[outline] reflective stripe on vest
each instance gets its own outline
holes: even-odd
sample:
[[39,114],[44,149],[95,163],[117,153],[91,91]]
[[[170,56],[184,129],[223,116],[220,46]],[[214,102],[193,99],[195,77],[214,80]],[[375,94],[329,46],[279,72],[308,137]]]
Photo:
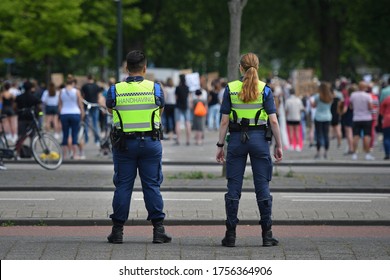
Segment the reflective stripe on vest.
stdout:
[[[258,88],[260,93],[257,100],[252,102],[245,103],[239,99],[238,95],[242,88],[242,82],[238,80],[228,83],[230,94],[231,105],[232,105],[230,116],[230,120],[234,123],[234,111],[237,116],[237,123],[240,123],[241,119],[244,118],[249,119],[250,125],[251,126],[267,124],[268,116],[263,108],[263,91],[266,85],[267,84],[259,80],[258,84]],[[261,110],[257,124],[256,123],[256,114]]]
[[115,85],[116,93],[116,105],[113,109],[113,122],[116,127],[123,130],[125,132],[140,132],[151,131],[160,127],[160,120],[159,107],[156,103],[154,91],[154,82],[146,80],[141,81],[143,82],[130,82],[132,83],[122,82]]

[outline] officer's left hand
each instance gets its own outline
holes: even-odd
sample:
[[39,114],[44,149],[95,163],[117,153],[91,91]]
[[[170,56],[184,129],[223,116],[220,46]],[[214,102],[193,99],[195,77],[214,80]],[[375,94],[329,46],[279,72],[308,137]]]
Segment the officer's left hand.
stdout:
[[223,148],[218,148],[216,156],[216,161],[221,164],[223,164],[225,160],[224,156],[224,152]]
[[274,153],[275,162],[279,162],[281,161],[283,157],[283,153],[282,148],[278,147],[275,146]]

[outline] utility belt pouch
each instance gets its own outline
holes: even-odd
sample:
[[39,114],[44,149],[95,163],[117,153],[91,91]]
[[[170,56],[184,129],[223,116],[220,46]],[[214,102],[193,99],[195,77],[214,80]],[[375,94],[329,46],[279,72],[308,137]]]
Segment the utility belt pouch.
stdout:
[[241,129],[241,141],[242,143],[246,143],[249,139],[248,131],[249,129],[249,119],[245,118],[242,118],[240,123]]
[[272,139],[273,133],[270,125],[267,125],[266,129],[265,130],[265,140],[267,141],[271,141]]
[[162,126],[160,126],[159,131],[159,140],[163,140],[164,139],[163,130]]
[[164,139],[163,136],[163,129],[161,126],[157,129],[154,129],[153,132],[153,140],[160,140]]
[[123,131],[118,129],[115,126],[111,132],[111,135],[110,135],[113,148],[115,148],[122,151],[125,150],[126,150],[126,140],[125,135]]

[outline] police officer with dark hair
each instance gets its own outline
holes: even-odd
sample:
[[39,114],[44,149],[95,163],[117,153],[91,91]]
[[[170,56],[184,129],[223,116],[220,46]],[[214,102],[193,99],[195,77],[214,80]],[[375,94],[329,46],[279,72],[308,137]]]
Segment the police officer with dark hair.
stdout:
[[275,141],[274,157],[276,161],[282,160],[283,154],[279,126],[276,114],[276,108],[271,89],[263,82],[258,80],[259,59],[254,53],[246,53],[240,60],[240,71],[243,76],[240,80],[230,82],[226,87],[221,108],[222,117],[220,127],[216,158],[217,162],[223,163],[225,159],[223,147],[228,129],[230,133],[226,162],[227,192],[225,196],[226,224],[226,232],[222,242],[222,246],[234,247],[236,238],[236,227],[239,221],[237,217],[242,188],[243,179],[248,155],[250,157],[257,203],[260,214],[259,224],[261,225],[263,246],[273,246],[278,245],[278,240],[273,237],[271,229],[272,223],[271,217],[272,207],[272,198],[269,188],[269,182],[272,176],[272,162],[270,154],[269,142],[273,133]]
[[123,227],[128,218],[134,182],[138,170],[142,185],[145,205],[148,212],[147,220],[151,221],[153,225],[153,243],[167,243],[171,241],[171,237],[165,233],[163,222],[165,215],[163,211],[163,199],[159,189],[163,180],[162,167],[161,120],[161,115],[164,105],[164,94],[160,84],[144,79],[146,71],[146,57],[142,51],[136,50],[127,53],[127,70],[130,76],[124,81],[111,86],[107,94],[106,104],[113,115],[113,129],[112,133],[114,172],[113,181],[115,186],[115,190],[112,204],[114,213],[110,215],[113,223],[112,232],[107,238],[110,243],[123,243]]

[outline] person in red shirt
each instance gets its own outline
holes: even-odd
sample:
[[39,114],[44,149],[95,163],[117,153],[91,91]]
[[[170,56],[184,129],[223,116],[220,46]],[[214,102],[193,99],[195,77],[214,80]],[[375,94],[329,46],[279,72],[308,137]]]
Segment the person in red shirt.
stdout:
[[370,95],[372,100],[372,110],[371,108],[372,116],[371,135],[370,144],[370,148],[371,150],[374,146],[374,145],[376,138],[376,134],[375,127],[377,126],[379,107],[379,100],[378,95],[374,93],[371,86],[370,86],[367,91]]

